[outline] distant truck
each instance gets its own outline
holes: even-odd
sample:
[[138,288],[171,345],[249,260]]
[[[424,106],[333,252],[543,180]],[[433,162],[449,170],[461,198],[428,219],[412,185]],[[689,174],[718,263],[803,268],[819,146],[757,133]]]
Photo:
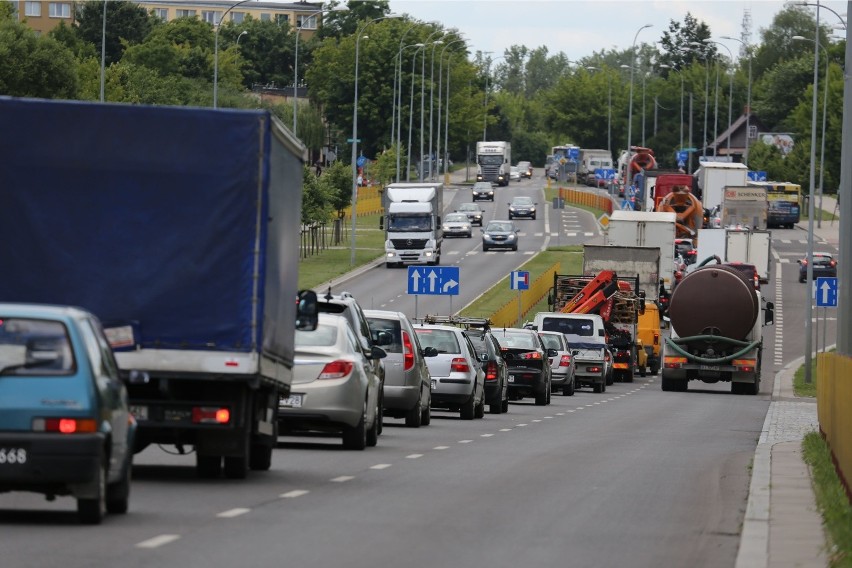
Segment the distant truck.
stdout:
[[680,172],[661,170],[642,171],[634,176],[634,183],[638,189],[637,200],[641,205],[641,209],[647,211],[658,211],[659,202],[667,195],[672,192],[672,188],[676,186],[688,187],[691,191],[693,184],[693,179],[691,175]]
[[382,202],[384,213],[380,220],[380,228],[385,229],[385,255],[387,268],[412,264],[439,265],[443,238],[442,222],[443,204],[443,183],[390,183],[382,193]]
[[488,181],[503,186],[507,186],[510,181],[510,171],[512,162],[511,153],[511,146],[510,142],[504,141],[480,141],[476,143],[476,154],[477,168],[476,181]]
[[578,177],[578,181],[591,185],[597,185],[595,178],[595,169],[613,169],[613,163],[612,156],[608,150],[602,149],[580,149],[577,173]]
[[[674,242],[675,236],[676,214],[671,212],[652,212],[614,211],[611,216],[604,244],[628,247],[655,247],[660,251],[659,262],[660,269],[659,278],[665,289],[670,291],[674,283]],[[647,294],[651,294],[650,290],[646,290]]]
[[715,256],[723,263],[729,263],[736,262],[754,265],[759,279],[759,283],[768,283],[771,272],[772,255],[771,248],[771,232],[766,230],[733,229],[720,230],[716,229],[703,229],[699,231],[698,244],[696,258],[698,263],[688,267],[687,272],[693,272],[699,268],[698,264]]
[[762,326],[773,324],[775,307],[764,298],[744,276],[734,268],[709,263],[684,277],[673,293],[668,311],[672,329],[670,337],[666,338],[663,351],[662,391],[686,391],[690,380],[699,380],[707,383],[730,382],[733,394],[759,394],[763,343]]
[[716,162],[700,162],[700,166],[694,175],[697,180],[697,184],[701,193],[699,197],[705,209],[710,210],[721,207],[724,195],[723,191],[726,186],[746,186],[748,168],[744,164],[738,163]]
[[134,448],[137,452],[152,444],[194,448],[198,476],[213,477],[223,473],[230,478],[245,478],[248,470],[269,470],[276,439],[278,400],[290,395],[297,321],[297,278],[304,147],[271,112],[158,107],[0,98],[0,130],[19,134],[0,138],[0,150],[6,159],[0,165],[0,242],[15,243],[0,250],[0,263],[11,277],[0,279],[0,296],[6,301],[78,305],[99,316],[128,386],[130,409],[138,424]]
[[766,187],[750,186],[725,186],[724,191],[721,212],[721,223],[724,228],[740,228],[762,230],[767,229],[768,204]]

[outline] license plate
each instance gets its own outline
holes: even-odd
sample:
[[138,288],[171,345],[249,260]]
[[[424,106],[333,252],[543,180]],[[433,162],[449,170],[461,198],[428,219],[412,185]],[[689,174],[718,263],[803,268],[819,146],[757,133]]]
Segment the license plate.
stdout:
[[129,410],[132,416],[138,421],[148,420],[148,407],[140,405],[130,405]]
[[720,371],[720,366],[716,365],[700,365],[698,370],[705,371]]
[[436,390],[437,386],[437,380],[433,379],[431,381],[431,390]]
[[0,447],[0,466],[6,466],[21,465],[27,463],[27,449],[18,447],[10,448],[4,448]]
[[301,408],[303,400],[303,395],[299,394],[292,394],[287,397],[280,397],[279,402],[279,407],[294,408]]

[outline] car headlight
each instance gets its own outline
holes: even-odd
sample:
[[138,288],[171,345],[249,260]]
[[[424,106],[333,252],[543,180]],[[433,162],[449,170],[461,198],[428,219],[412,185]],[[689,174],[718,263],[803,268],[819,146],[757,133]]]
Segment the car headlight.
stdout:
[[446,231],[450,229],[449,226],[445,225],[443,225],[442,229]]
[[461,227],[464,229],[469,229],[471,228],[469,224],[466,224]]
[[509,209],[509,211],[514,211],[515,209],[515,207],[514,206],[510,206]]
[[531,212],[535,212],[535,207],[531,207],[530,210]]
[[514,240],[516,239],[516,235],[515,234],[511,234],[507,236],[507,240]]

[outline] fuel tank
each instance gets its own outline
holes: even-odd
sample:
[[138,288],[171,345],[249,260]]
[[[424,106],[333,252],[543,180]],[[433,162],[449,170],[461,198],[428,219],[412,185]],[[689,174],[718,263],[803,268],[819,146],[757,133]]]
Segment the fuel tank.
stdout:
[[687,275],[676,287],[671,297],[668,313],[672,327],[680,338],[701,335],[718,335],[739,340],[745,340],[756,322],[760,309],[759,300],[752,283],[748,282],[738,270],[721,265],[709,265],[700,268]]

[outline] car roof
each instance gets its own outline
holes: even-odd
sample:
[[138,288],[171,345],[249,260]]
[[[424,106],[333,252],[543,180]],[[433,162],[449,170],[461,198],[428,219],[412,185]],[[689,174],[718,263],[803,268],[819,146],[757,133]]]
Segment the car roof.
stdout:
[[420,329],[440,330],[444,330],[451,331],[457,334],[462,334],[463,330],[460,328],[453,326],[442,325],[434,324],[419,324],[414,326],[415,332]]
[[397,311],[383,310],[365,309],[363,311],[365,316],[369,317],[387,319],[407,319],[407,317],[404,313]]
[[513,199],[513,201],[532,201],[532,197],[526,196],[514,196]]
[[62,319],[86,317],[89,313],[81,308],[70,306],[43,304],[8,302],[10,303],[0,303],[0,312],[7,317],[22,317],[52,319]]

